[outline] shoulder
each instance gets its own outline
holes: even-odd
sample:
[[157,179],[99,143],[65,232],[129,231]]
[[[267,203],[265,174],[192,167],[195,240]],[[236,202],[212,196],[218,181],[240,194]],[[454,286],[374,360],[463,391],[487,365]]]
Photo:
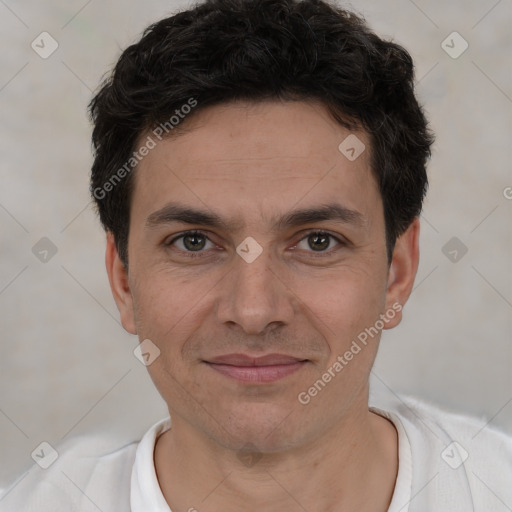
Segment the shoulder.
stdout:
[[416,426],[421,431],[428,430],[431,434],[444,438],[458,439],[472,446],[481,446],[487,449],[494,447],[512,455],[512,434],[508,433],[492,424],[491,419],[484,416],[477,416],[450,411],[429,401],[412,397],[402,396],[401,401],[394,410],[396,414],[412,426]]
[[439,510],[464,510],[512,510],[512,500],[512,435],[492,425],[489,418],[453,412],[426,400],[401,395],[391,406],[375,407],[397,425],[399,421],[410,447],[413,478],[413,487],[420,489],[425,485],[424,496],[431,495],[429,502]]
[[110,437],[100,436],[84,436],[71,438],[53,447],[46,444],[41,446],[34,454],[34,464],[9,486],[0,497],[0,512],[55,512],[75,510],[84,511],[88,510],[119,511],[129,510],[129,491],[132,466],[139,440],[133,440],[121,446]]

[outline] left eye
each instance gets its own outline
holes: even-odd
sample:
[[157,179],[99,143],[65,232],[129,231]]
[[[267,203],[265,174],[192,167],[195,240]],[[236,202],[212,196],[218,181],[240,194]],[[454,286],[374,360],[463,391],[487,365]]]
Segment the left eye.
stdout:
[[331,240],[335,240],[338,244],[342,244],[341,240],[334,236],[329,233],[321,231],[309,232],[304,238],[303,237],[297,246],[298,248],[303,242],[307,243],[308,248],[312,250],[312,252],[322,253],[331,252],[326,250],[331,246]]

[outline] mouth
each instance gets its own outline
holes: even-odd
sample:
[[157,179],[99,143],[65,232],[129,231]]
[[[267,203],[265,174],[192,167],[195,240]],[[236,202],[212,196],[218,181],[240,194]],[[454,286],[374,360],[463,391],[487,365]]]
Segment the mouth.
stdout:
[[259,357],[253,357],[243,354],[228,354],[222,356],[216,357],[204,362],[214,370],[225,376],[245,383],[258,384],[262,384],[274,382],[294,373],[303,367],[309,360],[303,359],[281,354],[270,354]]

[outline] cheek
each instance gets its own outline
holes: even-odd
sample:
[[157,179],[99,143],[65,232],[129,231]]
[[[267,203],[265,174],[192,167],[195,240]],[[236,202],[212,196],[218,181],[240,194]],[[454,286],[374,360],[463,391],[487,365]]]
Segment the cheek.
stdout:
[[135,319],[140,340],[148,338],[158,346],[165,360],[166,367],[171,368],[178,372],[178,368],[183,358],[183,350],[204,326],[212,310],[212,302],[215,291],[215,284],[219,279],[213,279],[212,274],[201,278],[186,278],[168,270],[148,272],[138,278],[139,285],[135,287],[134,298]]
[[385,279],[381,276],[370,274],[362,270],[344,269],[336,272],[331,272],[320,279],[305,279],[301,282],[297,281],[297,297],[303,297],[303,301],[312,315],[312,319],[325,333],[328,339],[346,340],[375,322],[384,307],[385,301]]
[[165,400],[179,401],[187,399],[187,393],[193,393],[197,384],[191,379],[192,368],[185,364],[182,357],[183,348],[187,342],[202,325],[202,318],[205,312],[207,298],[197,293],[198,286],[187,285],[179,280],[172,279],[164,273],[154,273],[140,276],[139,283],[135,290],[134,299],[135,319],[140,340],[148,339],[159,348],[159,355],[147,369],[156,387]]
[[186,274],[182,271],[171,269],[166,265],[152,264],[145,267],[143,272],[137,275],[134,300],[138,303],[140,311],[143,311],[145,316],[158,324],[169,324],[184,316],[205,298],[215,282],[211,274],[197,275],[189,270]]
[[139,337],[149,338],[158,345],[162,343],[166,337],[174,337],[174,331],[180,327],[180,320],[190,313],[194,303],[193,298],[188,296],[188,288],[178,284],[164,275],[157,273],[148,273],[138,276],[136,286],[132,288],[135,314]]

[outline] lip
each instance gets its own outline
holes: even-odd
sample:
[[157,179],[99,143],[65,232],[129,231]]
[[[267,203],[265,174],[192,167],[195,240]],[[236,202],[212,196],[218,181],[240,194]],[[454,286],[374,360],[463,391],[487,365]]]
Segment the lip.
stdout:
[[271,383],[281,379],[297,371],[307,363],[307,360],[282,354],[270,354],[258,357],[254,357],[243,354],[228,354],[213,358],[205,362],[213,369],[226,376],[242,382],[257,384]]

